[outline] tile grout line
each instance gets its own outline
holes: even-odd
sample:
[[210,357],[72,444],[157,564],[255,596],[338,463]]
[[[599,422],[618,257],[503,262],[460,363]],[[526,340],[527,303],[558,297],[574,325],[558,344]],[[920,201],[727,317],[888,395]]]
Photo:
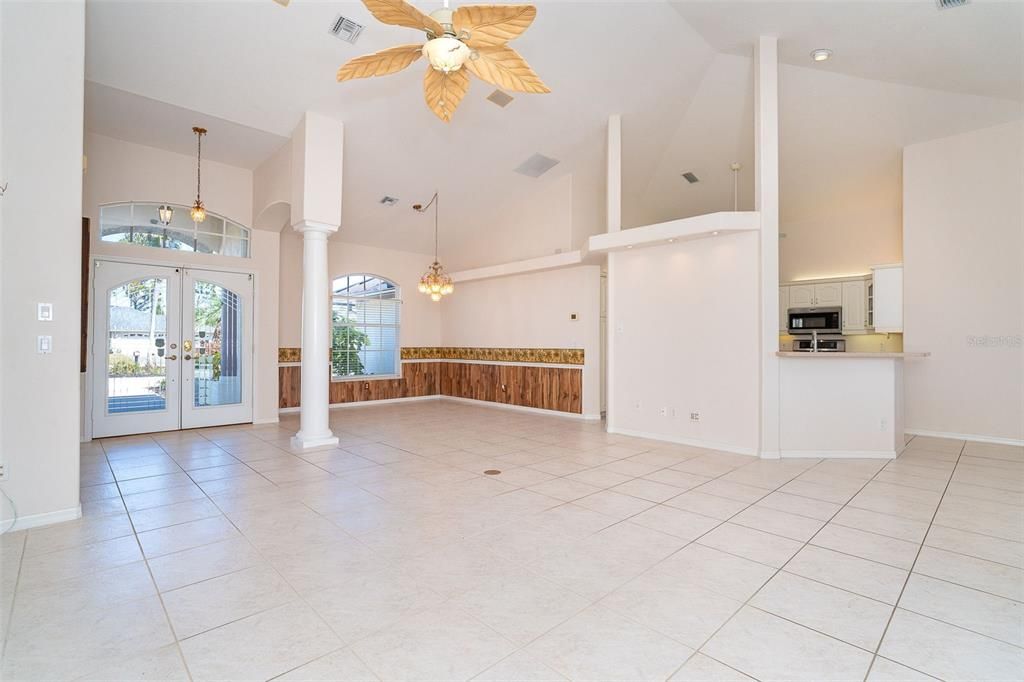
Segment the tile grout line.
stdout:
[[881,649],[907,586],[913,573],[920,555],[924,548],[933,523],[955,474],[960,459],[966,446],[966,441],[961,447],[949,478],[936,506],[931,519],[925,532],[921,539],[917,552],[897,597],[895,603],[877,644],[871,662],[865,675],[865,682],[870,674],[879,655]]

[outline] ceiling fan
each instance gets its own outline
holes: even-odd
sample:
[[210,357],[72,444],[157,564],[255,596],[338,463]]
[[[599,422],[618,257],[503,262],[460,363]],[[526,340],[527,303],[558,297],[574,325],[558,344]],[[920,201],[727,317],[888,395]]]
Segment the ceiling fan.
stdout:
[[550,91],[522,57],[506,44],[530,27],[536,15],[536,8],[531,5],[466,5],[453,10],[448,7],[448,0],[444,0],[444,7],[427,15],[403,0],[361,0],[371,13],[383,23],[422,30],[427,34],[427,43],[402,45],[353,59],[337,71],[337,81],[388,75],[401,71],[423,56],[429,61],[423,85],[426,102],[431,110],[443,121],[448,122],[468,90],[469,80],[468,72],[487,82],[507,90],[530,93],[546,93]]

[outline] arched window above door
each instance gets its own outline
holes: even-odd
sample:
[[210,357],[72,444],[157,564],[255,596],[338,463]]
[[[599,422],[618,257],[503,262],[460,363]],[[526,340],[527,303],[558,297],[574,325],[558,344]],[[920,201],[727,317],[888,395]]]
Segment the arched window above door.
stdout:
[[169,249],[198,253],[249,258],[250,253],[250,229],[221,216],[207,211],[204,222],[196,223],[190,218],[190,207],[175,204],[144,202],[124,202],[100,206],[100,239],[105,242],[129,244],[143,247]]

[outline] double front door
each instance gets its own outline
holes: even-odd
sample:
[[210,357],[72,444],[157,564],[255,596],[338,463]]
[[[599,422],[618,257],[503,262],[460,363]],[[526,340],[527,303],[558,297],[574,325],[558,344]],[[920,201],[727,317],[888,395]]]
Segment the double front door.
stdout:
[[96,260],[93,284],[94,318],[92,350],[93,404],[93,437],[123,435],[248,422],[252,419],[252,354],[253,286],[250,274]]

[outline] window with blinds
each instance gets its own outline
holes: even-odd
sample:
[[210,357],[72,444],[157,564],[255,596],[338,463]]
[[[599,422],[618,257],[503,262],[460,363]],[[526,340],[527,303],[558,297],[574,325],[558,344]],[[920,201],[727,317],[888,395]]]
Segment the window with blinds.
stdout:
[[383,377],[400,375],[399,331],[400,307],[399,289],[394,282],[374,275],[364,274],[352,274],[334,278],[332,289],[332,376],[336,379],[367,376]]

